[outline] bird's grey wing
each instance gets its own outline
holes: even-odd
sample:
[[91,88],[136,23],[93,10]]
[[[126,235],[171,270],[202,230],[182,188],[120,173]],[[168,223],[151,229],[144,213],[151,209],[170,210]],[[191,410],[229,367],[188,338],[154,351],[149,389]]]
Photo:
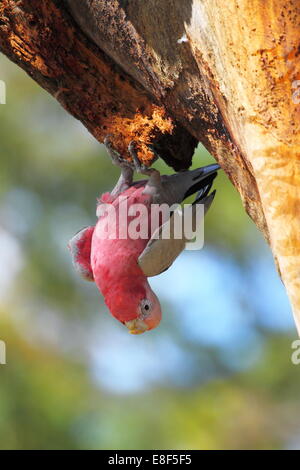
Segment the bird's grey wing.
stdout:
[[138,259],[138,263],[146,277],[153,277],[167,270],[172,265],[175,260],[184,249],[187,241],[184,235],[178,238],[178,227],[180,227],[182,235],[184,233],[183,229],[184,223],[184,217],[189,217],[191,221],[193,233],[197,229],[196,225],[199,221],[198,212],[201,203],[203,208],[200,215],[203,217],[211,205],[215,195],[215,191],[207,195],[212,184],[208,184],[206,188],[201,189],[197,196],[193,205],[189,206],[183,213],[179,211],[174,212],[166,222],[156,229],[148,243]]
[[[159,274],[168,269],[174,261],[183,250],[187,241],[183,238],[174,239],[174,230],[172,230],[174,219],[174,215],[172,215],[162,226],[156,229],[148,243],[138,259],[138,263],[146,277],[151,277]],[[170,234],[170,237],[164,239],[164,233],[169,230]]]

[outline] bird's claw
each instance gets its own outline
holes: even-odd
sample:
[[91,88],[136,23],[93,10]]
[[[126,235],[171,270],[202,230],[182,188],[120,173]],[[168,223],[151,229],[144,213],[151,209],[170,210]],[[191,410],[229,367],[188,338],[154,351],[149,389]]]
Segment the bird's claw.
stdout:
[[157,160],[159,157],[160,159],[160,156],[153,145],[151,144],[147,144],[147,146],[154,155],[154,159],[151,161],[153,162]]
[[[150,182],[154,184],[159,185],[161,184],[160,175],[159,171],[153,168],[151,168],[141,163],[137,155],[136,149],[136,145],[134,141],[131,141],[128,147],[128,151],[132,157],[136,172],[150,177],[149,184]],[[150,149],[150,144],[148,146]]]
[[148,175],[151,174],[153,169],[150,168],[141,162],[138,157],[136,149],[136,143],[135,141],[131,141],[128,147],[128,151],[130,155],[131,155],[135,170],[137,173],[144,174]]
[[[113,135],[108,134],[104,139],[104,144],[112,160],[113,164],[118,166],[125,171],[129,169],[138,173],[143,174],[150,176],[155,172],[157,172],[157,170],[150,168],[144,164],[140,161],[137,154],[136,144],[135,140],[130,142],[128,148],[128,152],[132,158],[132,162],[122,157],[114,148],[110,139]],[[155,161],[159,156],[154,148],[151,144],[147,144],[147,147],[152,151],[155,156]]]
[[133,163],[127,160],[121,156],[119,152],[116,151],[111,142],[110,137],[113,137],[110,134],[105,137],[103,142],[112,160],[113,164],[120,167],[121,168],[129,168],[133,170],[135,169]]
[[128,151],[132,158],[132,162],[136,171],[136,172],[140,173],[145,169],[146,169],[145,165],[142,164],[139,159],[137,155],[136,146],[136,142],[134,141],[129,142]]

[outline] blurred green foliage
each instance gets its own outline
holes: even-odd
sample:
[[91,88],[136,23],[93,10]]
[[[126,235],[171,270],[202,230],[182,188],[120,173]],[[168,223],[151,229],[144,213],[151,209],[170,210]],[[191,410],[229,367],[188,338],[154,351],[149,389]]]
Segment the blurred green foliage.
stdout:
[[[226,366],[220,349],[201,345],[190,340],[168,316],[164,324],[149,337],[127,339],[151,355],[158,354],[161,343],[167,343],[171,337],[182,357],[182,374],[189,372],[189,379],[177,383],[172,374],[160,373],[149,369],[146,361],[144,374],[154,377],[136,391],[124,392],[121,383],[110,389],[96,374],[110,375],[110,368],[96,372],[95,357],[113,354],[113,350],[126,352],[128,342],[122,342],[126,332],[110,318],[94,285],[82,282],[73,271],[66,247],[68,240],[79,228],[95,222],[95,201],[99,194],[111,189],[119,173],[103,150],[76,121],[19,69],[0,55],[0,78],[7,83],[7,105],[0,105],[0,208],[1,222],[0,229],[1,257],[0,280],[1,307],[0,316],[0,338],[7,344],[7,365],[0,365],[0,449],[162,449],[166,448],[199,449],[234,449],[299,448],[299,371],[290,361],[292,335],[287,332],[256,327],[262,340],[256,359],[243,370],[235,372]],[[242,208],[239,196],[224,174],[219,175],[217,185],[218,191],[214,209],[207,215],[206,240],[214,253],[231,258],[247,277],[246,262],[257,257],[262,248],[261,236]],[[195,167],[213,159],[201,148],[193,162]],[[126,374],[136,367],[137,355],[132,354]],[[156,162],[161,171],[173,172],[161,162]],[[206,374],[204,364],[213,364]],[[224,278],[224,290],[230,279]]]

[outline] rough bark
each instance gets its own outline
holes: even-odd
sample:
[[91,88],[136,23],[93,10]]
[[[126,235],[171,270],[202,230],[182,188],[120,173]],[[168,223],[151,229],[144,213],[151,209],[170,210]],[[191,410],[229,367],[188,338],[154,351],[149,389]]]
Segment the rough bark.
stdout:
[[166,162],[176,169],[189,166],[197,141],[183,126],[168,114],[164,105],[154,100],[139,83],[133,80],[104,53],[90,41],[81,32],[63,7],[60,1],[44,0],[27,0],[22,1],[4,0],[0,3],[0,50],[21,67],[35,80],[58,100],[64,108],[81,121],[100,143],[107,134],[115,135],[114,146],[126,157],[129,141],[136,138],[140,143],[139,157],[146,163],[154,157],[145,145],[154,141],[158,150],[163,152]]
[[[186,167],[190,162],[195,139],[201,141],[220,163],[240,193],[247,211],[269,242],[289,295],[297,323],[300,329],[300,243],[299,197],[300,167],[299,119],[300,109],[296,86],[300,76],[299,52],[300,48],[300,0],[145,0],[85,0],[5,1],[0,5],[0,48],[13,60],[23,67],[43,86],[58,98],[62,105],[84,123],[100,142],[106,133],[118,134],[117,146],[123,153],[130,138],[137,138],[141,143],[140,157],[149,162],[152,156],[143,143],[154,142],[168,163],[177,169]],[[76,22],[78,27],[66,13],[66,8]]]

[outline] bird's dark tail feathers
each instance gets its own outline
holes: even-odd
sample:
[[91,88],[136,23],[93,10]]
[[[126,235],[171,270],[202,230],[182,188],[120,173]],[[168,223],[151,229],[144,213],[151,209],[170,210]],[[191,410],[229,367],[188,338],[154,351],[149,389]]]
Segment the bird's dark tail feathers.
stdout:
[[[184,199],[198,191],[199,191],[198,195],[199,196],[202,190],[203,194],[205,191],[209,192],[213,181],[217,175],[217,170],[220,169],[219,164],[214,164],[199,168],[190,172],[192,177],[192,183],[189,187],[187,191],[185,192]],[[204,193],[202,197],[205,197]]]

